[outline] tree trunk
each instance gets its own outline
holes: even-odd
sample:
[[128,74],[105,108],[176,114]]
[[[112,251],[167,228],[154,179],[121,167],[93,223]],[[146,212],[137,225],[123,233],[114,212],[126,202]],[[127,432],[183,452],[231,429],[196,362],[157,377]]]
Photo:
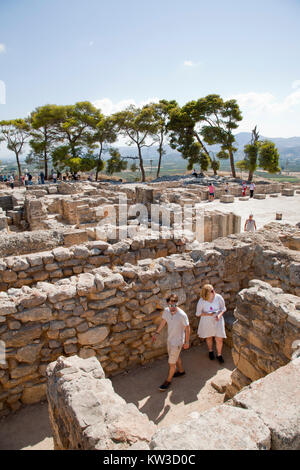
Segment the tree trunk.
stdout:
[[159,175],[161,166],[162,154],[163,151],[162,144],[160,144],[159,149],[159,156],[158,167],[156,176],[158,179]]
[[138,149],[139,160],[141,173],[142,177],[142,182],[145,182],[146,181],[145,172],[143,164],[142,154],[141,149],[139,145],[137,145]]
[[236,178],[236,172],[234,162],[234,158],[231,148],[229,151],[230,163],[232,175],[233,178]]
[[19,175],[19,181],[21,178],[21,172],[22,174],[21,170],[21,167],[19,159],[19,153],[15,152],[18,169]]
[[208,151],[203,143],[200,138],[198,134],[196,133],[198,132],[194,132],[194,136],[195,136],[198,142],[202,147],[202,148],[206,154],[209,158],[210,159],[211,159]]
[[45,176],[45,180],[48,180],[48,163],[47,152],[45,152],[44,159],[44,166]]
[[47,146],[47,134],[45,130],[44,132],[45,143],[44,160],[44,164],[45,180],[48,180],[48,163]]
[[102,161],[101,155],[102,157],[102,151],[103,147],[101,142],[100,144],[100,149],[98,157],[97,165],[96,170],[96,181],[98,181],[98,176],[100,169],[99,171],[100,166],[100,162]]
[[254,171],[250,170],[249,173],[248,177],[248,181],[252,182],[253,178]]

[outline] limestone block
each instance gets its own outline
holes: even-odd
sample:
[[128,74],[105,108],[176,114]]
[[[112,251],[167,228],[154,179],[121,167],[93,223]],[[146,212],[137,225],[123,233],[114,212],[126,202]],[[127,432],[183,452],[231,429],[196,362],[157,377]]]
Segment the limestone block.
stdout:
[[282,191],[281,195],[282,194],[284,196],[294,196],[294,189],[290,188],[283,188]]
[[68,247],[73,246],[71,245],[76,245],[88,242],[88,235],[86,231],[84,230],[77,230],[75,231],[68,231],[70,232],[64,234],[64,245]]
[[18,330],[13,330],[2,335],[1,339],[6,343],[6,347],[20,347],[25,346],[30,343],[34,339],[39,338],[42,332],[41,325],[35,324],[31,326],[25,326]]
[[254,194],[254,199],[260,199],[258,200],[266,199],[266,194]]
[[9,315],[14,313],[17,312],[16,306],[14,302],[8,300],[4,300],[0,299],[0,315],[3,316]]
[[220,200],[220,202],[227,203],[233,203],[234,201],[234,197],[233,195],[225,194],[226,195],[221,195]]
[[53,254],[56,260],[57,261],[59,262],[67,260],[71,258],[71,252],[67,248],[59,247],[53,250]]
[[150,445],[150,450],[162,450],[166,449],[171,450],[269,450],[271,445],[271,435],[270,431],[263,421],[252,411],[225,405],[221,405],[210,410],[202,414],[196,412],[191,414],[189,419],[183,422],[159,429],[152,438]]
[[84,345],[91,345],[101,343],[108,335],[110,331],[109,328],[105,327],[94,327],[96,328],[91,328],[84,332],[80,333],[78,333],[78,340],[79,344]]
[[34,322],[38,321],[43,322],[49,321],[52,317],[52,312],[51,308],[44,306],[40,306],[35,308],[29,309],[25,309],[24,311],[17,313],[14,314],[14,318],[24,323],[25,322]]
[[22,395],[21,400],[23,404],[32,404],[40,402],[42,399],[46,398],[46,384],[44,383],[42,384],[37,384],[31,387],[26,387],[23,392]]
[[[49,406],[50,421],[54,437],[55,449],[77,449],[86,450],[90,449],[101,450],[107,449],[116,450],[135,448],[149,448],[145,445],[151,438],[157,427],[132,404],[127,404],[124,399],[117,395],[114,391],[110,381],[104,378],[103,368],[94,356],[87,359],[82,359],[77,356],[66,358],[60,357],[57,362],[50,364],[47,369],[48,383],[47,391]],[[82,349],[81,354],[90,354]],[[118,364],[114,364],[114,368],[118,368]]]
[[242,201],[249,201],[250,197],[249,196],[247,197],[239,197],[239,200]]
[[287,365],[278,369],[265,377],[251,384],[235,396],[233,400],[236,405],[255,412],[257,416],[261,418],[271,431],[272,439],[272,449],[277,450],[299,450],[300,444],[300,358],[292,361]]

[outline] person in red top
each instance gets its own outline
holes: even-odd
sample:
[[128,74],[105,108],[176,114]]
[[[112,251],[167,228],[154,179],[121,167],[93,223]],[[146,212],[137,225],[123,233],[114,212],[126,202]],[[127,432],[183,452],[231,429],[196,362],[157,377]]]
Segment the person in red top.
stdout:
[[211,185],[210,183],[209,188],[209,200],[212,201],[214,200],[215,194],[215,189],[212,183]]
[[243,181],[242,188],[242,196],[244,197],[246,196],[247,184],[244,182]]

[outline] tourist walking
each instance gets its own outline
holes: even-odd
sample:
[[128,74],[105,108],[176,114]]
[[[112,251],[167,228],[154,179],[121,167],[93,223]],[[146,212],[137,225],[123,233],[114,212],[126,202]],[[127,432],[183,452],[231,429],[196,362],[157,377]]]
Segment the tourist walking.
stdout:
[[167,341],[168,353],[169,373],[167,379],[159,388],[162,392],[168,389],[174,376],[175,377],[179,377],[185,375],[180,355],[182,347],[185,349],[189,349],[189,343],[190,329],[188,317],[184,311],[178,307],[178,296],[172,293],[168,300],[167,298],[168,307],[164,309],[161,322],[151,340],[154,342],[166,324],[168,325],[168,337]]
[[45,176],[43,172],[44,171],[40,172],[40,177],[41,183],[43,186],[44,182]]
[[229,185],[227,182],[225,185],[225,194],[229,194]]
[[212,201],[214,200],[215,194],[215,189],[212,183],[211,185],[210,183],[209,188],[209,200]]
[[53,182],[56,183],[57,181],[57,174],[55,170],[52,174]]
[[242,187],[242,196],[245,197],[246,195],[247,186],[246,182],[243,182]]
[[215,337],[217,353],[217,358],[221,364],[225,362],[222,356],[223,339],[227,337],[225,331],[225,324],[223,315],[226,310],[225,302],[222,296],[216,293],[212,285],[207,284],[202,287],[200,300],[198,302],[196,312],[196,316],[200,316],[200,320],[198,330],[198,337],[206,339],[206,341],[209,353],[209,357],[212,361],[215,357],[213,346],[213,340]]
[[250,198],[253,198],[254,195],[255,185],[253,182],[251,182],[250,187]]
[[253,232],[257,229],[255,220],[253,218],[253,214],[250,214],[248,219],[246,221],[244,227],[244,231],[249,232]]

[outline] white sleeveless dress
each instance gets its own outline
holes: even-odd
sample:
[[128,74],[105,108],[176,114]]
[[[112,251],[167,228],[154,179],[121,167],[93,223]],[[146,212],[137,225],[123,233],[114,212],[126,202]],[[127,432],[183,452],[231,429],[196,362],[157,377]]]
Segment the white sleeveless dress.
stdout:
[[[216,317],[217,313],[212,316],[202,316],[200,319],[197,335],[201,338],[213,337],[226,338],[225,328],[225,324],[223,316],[219,321],[216,321]],[[196,316],[200,316],[202,312],[203,313],[211,313],[218,312],[226,310],[225,302],[223,298],[220,294],[216,294],[212,303],[200,298],[197,305]]]

